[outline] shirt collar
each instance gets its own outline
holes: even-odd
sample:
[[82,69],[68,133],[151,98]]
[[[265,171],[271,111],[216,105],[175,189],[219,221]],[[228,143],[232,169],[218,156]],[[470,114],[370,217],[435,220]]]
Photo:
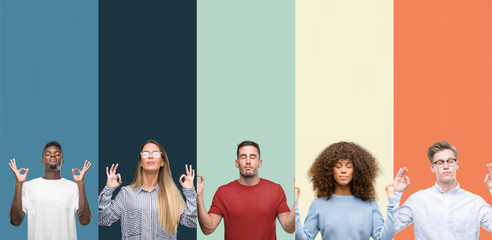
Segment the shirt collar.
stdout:
[[[147,191],[144,189],[143,190],[143,186],[141,186],[137,189],[137,193],[139,193],[143,191],[144,192],[149,192]],[[156,187],[155,187],[148,193],[151,193],[155,191],[158,192],[159,187],[157,183]]]
[[[457,186],[449,191],[448,193],[455,193],[459,191],[460,190],[460,186],[458,182],[457,185]],[[440,187],[438,186],[437,181],[434,186],[434,189],[440,193],[444,194],[444,193]]]

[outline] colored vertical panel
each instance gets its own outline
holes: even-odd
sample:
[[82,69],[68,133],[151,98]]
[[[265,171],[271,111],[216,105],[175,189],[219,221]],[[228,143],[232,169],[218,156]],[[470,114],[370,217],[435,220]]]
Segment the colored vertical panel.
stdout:
[[[214,194],[217,188],[239,178],[239,172],[235,165],[237,144],[244,140],[251,140],[259,142],[263,163],[258,176],[281,184],[286,193],[288,206],[293,207],[294,171],[294,1],[277,0],[273,1],[239,1],[213,0],[198,2],[197,21],[197,72],[197,137],[198,173],[206,178],[204,197],[205,205],[208,210]],[[206,236],[198,229],[198,239],[220,239],[224,237],[223,220],[213,234]],[[277,223],[277,239],[294,239],[294,235],[286,234]]]
[[[324,148],[333,143],[341,141],[353,141],[364,147],[376,157],[382,170],[376,184],[378,203],[384,216],[388,202],[384,188],[387,183],[392,183],[393,159],[393,3],[389,1],[321,1],[296,1],[296,8],[296,182],[302,189],[299,204],[302,223],[305,218],[309,207],[314,198],[314,193],[307,173],[313,161]],[[321,239],[319,234],[317,239]]]
[[[3,239],[27,239],[27,215],[20,227],[12,226],[7,217],[13,198],[16,178],[7,164],[10,158],[16,158],[18,168],[29,168],[27,181],[44,176],[44,169],[41,163],[44,145],[51,140],[57,140],[62,144],[64,164],[61,169],[61,177],[73,181],[71,168],[82,168],[86,159],[92,161],[92,166],[85,176],[85,184],[86,192],[93,215],[97,216],[97,171],[98,155],[97,68],[97,1],[72,1],[48,0],[44,1],[1,1],[0,7],[0,156],[2,163],[0,170],[1,181],[4,185],[3,196],[0,200],[3,217],[0,227]],[[78,222],[76,227],[78,239],[97,239],[97,217],[94,217],[88,226],[81,226]]]
[[[435,182],[435,176],[430,169],[430,163],[426,156],[428,147],[438,141],[446,140],[457,147],[459,168],[457,172],[457,178],[462,188],[481,196],[490,204],[491,196],[483,182],[487,169],[485,164],[491,160],[484,156],[492,140],[492,62],[492,2],[488,1],[395,1],[395,85],[395,170],[407,165],[412,183],[403,196],[402,203],[414,192],[431,187]],[[414,239],[413,225],[395,236],[395,239]],[[489,239],[492,235],[482,230],[479,238]]]
[[[99,174],[99,190],[102,190],[107,180],[105,168],[113,163],[119,163],[118,172],[122,174],[123,186],[129,185],[132,181],[137,167],[137,160],[141,146],[147,139],[154,139],[160,142],[166,150],[175,183],[181,189],[178,179],[181,174],[185,173],[185,164],[190,164],[196,168],[196,1],[99,1],[99,57],[100,61],[99,70],[99,142],[100,169]],[[99,239],[121,239],[121,225],[119,221],[108,227],[99,227]],[[179,225],[178,230],[178,239],[196,239],[196,230]]]

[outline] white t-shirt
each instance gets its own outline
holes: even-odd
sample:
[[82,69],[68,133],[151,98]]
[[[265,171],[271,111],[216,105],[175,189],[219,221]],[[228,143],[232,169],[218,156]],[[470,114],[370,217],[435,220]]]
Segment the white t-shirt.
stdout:
[[22,201],[23,211],[27,213],[28,227],[28,240],[35,240],[46,239],[55,240],[77,240],[76,232],[75,215],[78,208],[78,187],[76,183],[63,178],[56,180],[47,180],[40,177],[24,183],[22,189]]

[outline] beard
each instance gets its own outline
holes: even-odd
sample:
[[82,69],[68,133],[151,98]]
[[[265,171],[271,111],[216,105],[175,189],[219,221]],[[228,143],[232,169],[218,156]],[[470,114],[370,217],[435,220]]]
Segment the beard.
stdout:
[[241,176],[245,178],[251,178],[257,176],[257,172],[255,169],[254,171],[248,172],[245,171],[245,172],[240,171]]
[[44,164],[42,165],[46,168],[44,169],[55,170],[60,170],[61,168],[62,167],[57,164],[56,163],[52,164],[47,163],[49,164]]

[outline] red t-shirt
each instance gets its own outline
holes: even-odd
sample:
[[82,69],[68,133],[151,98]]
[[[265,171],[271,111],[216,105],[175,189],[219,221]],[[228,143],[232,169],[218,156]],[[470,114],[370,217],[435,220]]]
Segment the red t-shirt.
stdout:
[[253,186],[246,186],[242,185],[236,180],[220,187],[215,193],[209,213],[213,213],[223,217],[225,226],[225,240],[276,240],[276,218],[278,214],[290,211],[286,201],[285,193],[280,185],[261,178],[259,183]]

